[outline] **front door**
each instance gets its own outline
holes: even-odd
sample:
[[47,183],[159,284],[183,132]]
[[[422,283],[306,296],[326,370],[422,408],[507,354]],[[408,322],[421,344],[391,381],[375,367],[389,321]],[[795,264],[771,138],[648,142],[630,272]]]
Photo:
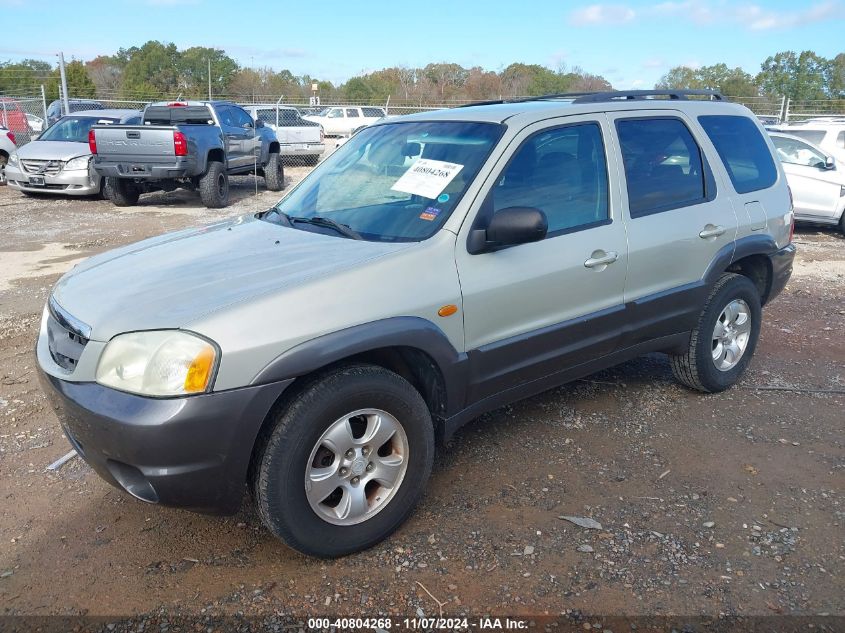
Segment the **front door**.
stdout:
[[[478,212],[471,212],[457,240],[456,260],[462,288],[466,346],[471,374],[467,404],[614,351],[624,314],[623,295],[627,264],[626,236],[616,189],[609,186],[615,163],[607,160],[607,123],[600,117],[563,117],[528,126],[509,146],[479,195]],[[495,212],[517,206],[538,208],[546,214],[549,228],[546,239],[473,256],[467,251],[466,239],[470,230],[484,227]]]
[[833,221],[836,217],[842,191],[842,184],[845,180],[841,174],[842,167],[838,164],[832,169],[826,168],[826,156],[807,143],[797,139],[780,136],[771,136],[787,177],[793,196],[795,216],[799,219],[822,221]]

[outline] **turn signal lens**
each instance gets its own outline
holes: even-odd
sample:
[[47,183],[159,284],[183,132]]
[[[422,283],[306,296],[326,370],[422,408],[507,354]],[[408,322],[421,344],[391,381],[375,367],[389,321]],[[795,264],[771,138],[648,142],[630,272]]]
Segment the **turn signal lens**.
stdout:
[[207,388],[213,372],[215,360],[215,354],[212,346],[207,346],[194,358],[188,369],[184,384],[184,392],[191,393],[204,392]]
[[438,310],[438,315],[442,317],[447,317],[457,313],[458,309],[457,305],[451,304],[443,306]]

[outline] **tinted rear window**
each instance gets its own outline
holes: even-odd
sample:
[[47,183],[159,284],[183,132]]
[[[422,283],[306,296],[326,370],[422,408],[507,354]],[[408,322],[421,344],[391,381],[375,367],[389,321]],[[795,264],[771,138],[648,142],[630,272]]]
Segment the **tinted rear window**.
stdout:
[[771,187],[777,179],[777,170],[771,153],[758,128],[752,120],[741,116],[719,115],[698,116],[700,123],[713,143],[727,171],[737,193],[747,193]]
[[684,123],[675,118],[645,118],[641,119],[621,119],[616,122],[621,147],[626,177],[630,215],[634,218],[654,213],[701,203],[706,200],[704,169],[699,147]]
[[143,119],[146,124],[155,125],[193,124],[206,125],[213,124],[213,120],[211,114],[207,106],[176,106],[172,107],[164,106],[149,106],[144,113]]

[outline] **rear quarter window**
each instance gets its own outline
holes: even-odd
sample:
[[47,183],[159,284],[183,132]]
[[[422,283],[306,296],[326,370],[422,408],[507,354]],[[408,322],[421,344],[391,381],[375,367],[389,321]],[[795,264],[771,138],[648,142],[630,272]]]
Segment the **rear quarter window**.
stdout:
[[758,128],[752,120],[746,117],[729,115],[707,115],[698,117],[699,122],[712,142],[726,169],[735,190],[739,193],[747,193],[771,187],[777,181],[777,170],[770,150]]

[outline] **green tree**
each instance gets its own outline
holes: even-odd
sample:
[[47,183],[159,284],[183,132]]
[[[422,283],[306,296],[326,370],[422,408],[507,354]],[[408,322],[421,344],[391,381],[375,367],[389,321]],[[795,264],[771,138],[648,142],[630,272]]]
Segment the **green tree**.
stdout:
[[125,51],[118,51],[127,58],[121,92],[125,98],[134,99],[142,98],[151,99],[176,98],[181,90],[179,66],[180,54],[175,45],[171,43],[166,44],[158,41],[149,41],[139,48],[133,47]]
[[825,78],[829,65],[829,61],[810,51],[802,51],[799,55],[792,51],[785,51],[769,57],[761,64],[761,71],[757,76],[757,82],[766,94],[774,96],[785,95],[789,98],[796,100],[821,99],[825,97]]
[[0,94],[5,94],[17,96],[24,96],[31,95],[36,96],[40,94],[40,85],[47,83],[52,75],[53,66],[47,62],[31,59],[25,59],[20,62],[13,63],[9,62],[0,62]]
[[747,97],[759,95],[759,91],[752,76],[738,67],[730,69],[724,62],[709,66],[705,66],[695,69],[684,66],[673,67],[658,82],[655,86],[656,89],[706,89],[718,91],[725,95],[739,97]]
[[[74,60],[65,64],[65,68],[68,96],[69,99],[88,98],[94,98],[96,95],[96,86],[89,76],[84,63],[78,60]],[[60,95],[60,71],[57,69],[52,72],[51,77],[45,88],[48,101],[58,99]]]
[[238,64],[221,49],[202,47],[191,47],[181,52],[178,59],[179,77],[180,88],[185,96],[196,97],[208,96],[208,84],[209,60],[211,64],[211,84],[212,94],[221,95],[228,91],[230,81],[238,69]]
[[836,99],[841,99],[845,98],[845,53],[841,53],[829,61],[825,79],[826,81],[826,92],[828,97]]

